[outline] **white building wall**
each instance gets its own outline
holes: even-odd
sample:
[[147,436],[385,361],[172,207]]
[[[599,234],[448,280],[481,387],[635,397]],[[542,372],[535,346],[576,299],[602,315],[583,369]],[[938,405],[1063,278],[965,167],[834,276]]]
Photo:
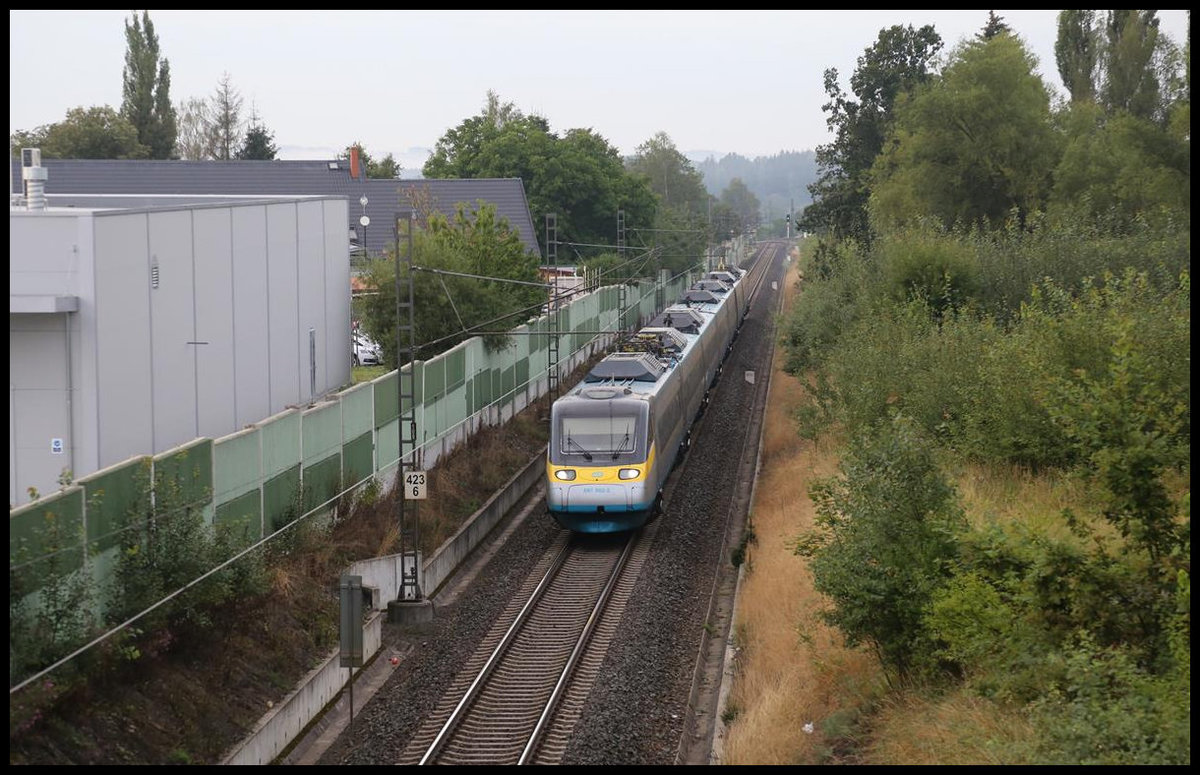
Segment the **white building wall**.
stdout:
[[[43,494],[57,489],[56,481],[64,469],[72,469],[71,448],[75,441],[71,434],[69,381],[68,322],[67,314],[10,314],[10,504],[29,502],[28,486],[35,486]],[[56,438],[61,444],[51,448]]]
[[236,418],[235,358],[232,244],[232,210],[228,208],[196,210],[192,211],[195,284],[196,341],[205,343],[194,346],[197,370],[205,378],[197,382],[197,435],[216,438],[240,427]]
[[[301,202],[299,208],[297,256],[298,284],[297,333],[299,337],[299,361],[301,380],[298,393],[304,401],[311,401],[315,396],[312,389],[312,375],[314,364],[317,386],[325,384],[327,378],[326,359],[327,332],[328,326],[324,300],[326,291],[325,284],[324,259],[326,247],[323,224],[323,202]],[[315,342],[315,364],[310,349],[310,328]],[[316,396],[321,392],[318,386]]]
[[[134,456],[154,453],[155,402],[151,321],[150,246],[146,213],[134,213],[95,217],[95,259],[94,286],[96,362],[96,417],[90,419],[98,427],[97,442],[98,463],[101,468]],[[168,283],[178,285],[178,267],[167,267]]]
[[[159,268],[159,286],[150,290],[151,376],[153,409],[152,450],[158,452],[187,442],[198,437],[196,349],[195,286],[192,238],[192,214],[189,209],[141,214],[146,223],[149,239],[150,263],[138,275],[128,279],[133,288],[148,285],[153,264],[157,261]],[[113,346],[101,340],[102,351],[111,355]],[[102,390],[111,390],[114,385],[102,384]]]
[[270,405],[276,412],[298,401],[301,389],[299,319],[299,301],[296,208],[292,205],[268,205],[267,210],[267,275],[268,293],[265,300],[268,312],[267,334],[269,351],[268,358],[270,369]]
[[269,363],[270,353],[268,330],[268,310],[271,302],[268,294],[266,206],[258,205],[232,209],[232,286],[234,313],[233,335],[238,344],[234,354],[234,383],[237,430],[272,415],[270,370],[263,367]]
[[[28,502],[28,486],[52,492],[64,467],[80,477],[133,456],[158,453],[201,436],[219,437],[310,399],[309,328],[316,337],[316,395],[321,395],[350,383],[349,327],[350,313],[349,268],[345,232],[349,204],[342,198],[328,198],[113,211],[61,209],[10,215],[10,507]],[[58,296],[71,297],[74,312],[30,312]],[[63,438],[64,453],[51,456],[52,438]],[[158,288],[151,288],[154,264],[158,267]]]
[[[333,382],[349,382],[350,354],[341,346],[340,341],[350,341],[351,323],[350,307],[341,305],[336,293],[336,288],[349,287],[350,281],[349,265],[327,260],[323,263],[325,320],[327,328],[325,347],[325,367]],[[335,228],[327,228],[323,237],[325,244],[325,255],[337,255],[344,236]],[[336,224],[339,203],[327,200],[324,204],[325,211],[324,222],[328,224]],[[345,368],[347,377],[343,379],[338,376]]]

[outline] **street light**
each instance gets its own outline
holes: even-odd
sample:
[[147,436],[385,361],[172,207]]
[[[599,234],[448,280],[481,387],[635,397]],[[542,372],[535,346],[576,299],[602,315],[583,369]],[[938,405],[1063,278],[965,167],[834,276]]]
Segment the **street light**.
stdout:
[[359,200],[363,210],[363,214],[360,218],[359,221],[363,228],[362,251],[364,259],[367,257],[367,227],[370,223],[370,219],[366,214],[366,207],[368,203],[368,199],[365,194]]

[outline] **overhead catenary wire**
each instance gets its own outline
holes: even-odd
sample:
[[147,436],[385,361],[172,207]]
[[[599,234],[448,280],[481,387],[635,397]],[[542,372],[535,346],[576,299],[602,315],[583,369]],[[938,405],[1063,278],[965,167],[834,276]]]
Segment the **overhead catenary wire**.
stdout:
[[[540,309],[541,304],[514,311],[467,328],[465,331],[441,337],[419,345],[417,349],[432,347],[461,336],[464,332],[476,335],[517,335],[510,331],[488,331],[485,327],[498,324],[502,321]],[[565,292],[560,295],[558,301],[573,296],[590,292],[586,287]],[[698,262],[687,267],[682,271],[674,275],[671,280],[678,279],[688,271],[703,265]],[[527,335],[550,335],[550,332],[527,332]],[[643,262],[648,261],[650,257],[644,257]],[[614,333],[605,331],[595,333]],[[587,332],[568,332],[572,333],[589,333]],[[636,259],[631,259],[629,263]]]

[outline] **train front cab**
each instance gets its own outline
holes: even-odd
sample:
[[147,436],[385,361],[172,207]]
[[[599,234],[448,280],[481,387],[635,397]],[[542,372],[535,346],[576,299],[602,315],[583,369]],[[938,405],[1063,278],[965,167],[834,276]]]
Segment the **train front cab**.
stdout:
[[547,450],[547,505],[555,521],[567,530],[586,533],[606,533],[634,529],[644,524],[655,511],[658,492],[658,468],[652,440],[651,419],[648,402],[642,397],[622,393],[620,387],[585,387],[580,392],[556,401],[551,410],[551,435]]

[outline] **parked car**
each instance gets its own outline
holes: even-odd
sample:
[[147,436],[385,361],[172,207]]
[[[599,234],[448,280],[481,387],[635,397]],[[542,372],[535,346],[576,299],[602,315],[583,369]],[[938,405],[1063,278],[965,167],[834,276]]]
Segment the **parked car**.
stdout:
[[356,332],[352,336],[352,362],[354,366],[382,365],[382,350],[379,344],[375,342],[364,334]]

